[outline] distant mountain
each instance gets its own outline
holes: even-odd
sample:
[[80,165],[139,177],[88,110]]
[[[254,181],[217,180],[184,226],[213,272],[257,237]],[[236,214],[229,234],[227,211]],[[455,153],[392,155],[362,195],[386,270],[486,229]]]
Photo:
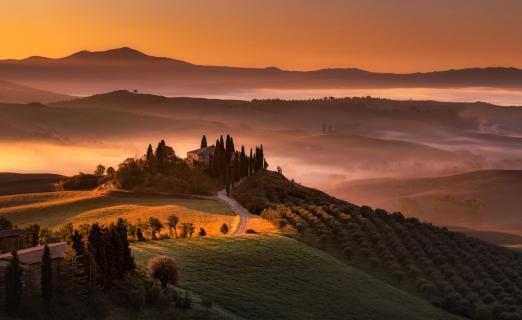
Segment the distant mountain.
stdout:
[[98,52],[81,51],[66,57],[55,59],[35,56],[20,60],[0,60],[0,79],[53,91],[84,95],[122,89],[145,91],[157,94],[172,95],[206,93],[206,94],[227,92],[231,90],[240,90],[268,88],[276,89],[333,88],[387,88],[410,87],[473,87],[522,88],[522,70],[514,68],[476,68],[435,72],[403,74],[381,73],[374,73],[354,68],[339,68],[310,71],[286,71],[274,67],[264,68],[246,68],[219,66],[204,66],[164,57],[154,57],[130,48],[121,48]]
[[27,103],[36,102],[45,103],[61,101],[71,99],[73,97],[65,95],[43,90],[41,90],[4,81],[0,81],[0,103]]

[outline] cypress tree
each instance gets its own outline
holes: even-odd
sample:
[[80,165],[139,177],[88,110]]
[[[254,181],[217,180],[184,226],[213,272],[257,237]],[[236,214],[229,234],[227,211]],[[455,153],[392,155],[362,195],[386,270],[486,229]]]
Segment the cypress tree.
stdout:
[[72,246],[69,246],[64,256],[64,267],[62,270],[64,289],[66,293],[82,298],[86,298],[87,293],[86,288],[87,277],[86,276],[84,266],[81,262],[80,258],[75,250]]
[[146,171],[152,174],[154,173],[155,165],[155,159],[153,150],[151,144],[149,144],[147,151],[146,157],[146,161],[145,166]]
[[125,221],[121,218],[119,218],[116,225],[117,236],[121,245],[119,255],[121,258],[121,266],[120,264],[121,269],[119,270],[120,274],[131,270],[135,268],[134,260],[132,256],[129,244],[127,233],[127,225]]
[[253,172],[253,159],[254,161],[253,157],[253,153],[252,148],[250,148],[249,165],[249,174],[247,175],[252,176]]
[[12,314],[16,312],[19,307],[21,302],[22,288],[22,270],[20,266],[19,259],[16,251],[14,250],[10,253],[12,254],[12,258],[9,264],[6,269],[6,281],[5,285],[6,293],[5,297],[6,301],[5,305],[6,307],[6,311],[8,314]]
[[200,148],[207,148],[207,140],[205,135],[203,135],[202,138]]
[[52,299],[53,285],[53,279],[52,260],[49,247],[45,244],[44,251],[42,258],[41,269],[41,293],[44,304],[48,305]]
[[244,146],[241,146],[240,161],[240,176],[241,178],[247,176],[248,174],[248,166]]
[[157,169],[158,172],[163,173],[165,169],[166,163],[166,154],[165,141],[161,140],[156,149],[155,155],[156,159],[156,163]]
[[89,232],[87,246],[87,252],[89,256],[89,266],[88,279],[91,284],[98,280],[98,274],[100,262],[104,258],[102,252],[102,248],[101,229],[98,223],[94,223],[91,227]]
[[77,231],[79,230],[75,230],[72,235],[70,240],[71,244],[75,251],[80,257],[84,255],[84,254],[85,248],[84,250],[84,245],[81,234]]

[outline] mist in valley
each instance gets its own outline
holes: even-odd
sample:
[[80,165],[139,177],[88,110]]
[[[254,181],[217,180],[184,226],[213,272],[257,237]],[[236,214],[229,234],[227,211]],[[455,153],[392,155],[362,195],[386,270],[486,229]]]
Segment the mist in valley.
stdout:
[[[381,185],[379,181],[431,178],[442,177],[483,170],[522,169],[522,108],[500,107],[483,103],[451,103],[427,101],[398,101],[372,98],[316,99],[290,101],[276,100],[226,100],[191,98],[170,98],[120,91],[57,103],[20,105],[2,104],[0,154],[0,171],[30,173],[41,172],[71,175],[80,172],[92,172],[98,164],[115,167],[128,157],[141,157],[149,144],[156,145],[161,139],[174,148],[178,156],[184,158],[187,151],[198,149],[201,135],[205,134],[211,144],[221,135],[234,135],[236,148],[244,145],[248,154],[249,148],[262,143],[271,170],[281,167],[286,176],[304,185],[315,187],[352,202],[397,210],[445,225],[465,226],[486,229],[505,229],[510,221],[497,221],[484,212],[490,212],[492,204],[474,191],[464,195],[463,189],[441,183],[434,189],[415,188],[400,194],[389,194],[396,186]],[[504,203],[513,203],[508,211],[513,211],[520,201],[511,193],[503,193]],[[473,189],[479,184],[483,189],[488,182],[475,180],[468,185]],[[419,194],[426,199],[424,207],[417,206]],[[477,207],[468,207],[475,202]]]

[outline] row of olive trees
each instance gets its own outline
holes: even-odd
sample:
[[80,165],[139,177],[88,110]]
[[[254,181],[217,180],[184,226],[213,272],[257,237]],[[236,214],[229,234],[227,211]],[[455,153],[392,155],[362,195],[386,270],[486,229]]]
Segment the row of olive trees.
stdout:
[[415,219],[406,219],[399,213],[389,214],[383,210],[373,210],[367,207],[347,209],[332,205],[326,206],[308,205],[301,203],[297,205],[278,205],[264,210],[262,216],[282,228],[289,224],[301,233],[310,228],[321,246],[328,243],[337,244],[346,258],[362,260],[372,270],[383,270],[396,280],[396,285],[400,286],[405,281],[415,284],[420,293],[436,305],[456,314],[479,319],[522,319],[522,257],[514,252],[428,224],[422,223]]

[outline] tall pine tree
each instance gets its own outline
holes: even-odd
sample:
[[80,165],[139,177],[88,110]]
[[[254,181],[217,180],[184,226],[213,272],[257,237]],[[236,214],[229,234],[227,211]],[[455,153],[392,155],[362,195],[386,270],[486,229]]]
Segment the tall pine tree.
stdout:
[[53,278],[52,259],[49,247],[45,244],[41,265],[41,293],[44,304],[47,305],[49,304],[52,298],[53,292]]
[[5,285],[6,293],[5,297],[6,301],[5,302],[6,312],[9,314],[13,314],[17,312],[20,306],[21,301],[22,289],[22,271],[17,253],[14,249],[11,253],[12,254],[12,258],[9,264],[6,269],[6,278]]

